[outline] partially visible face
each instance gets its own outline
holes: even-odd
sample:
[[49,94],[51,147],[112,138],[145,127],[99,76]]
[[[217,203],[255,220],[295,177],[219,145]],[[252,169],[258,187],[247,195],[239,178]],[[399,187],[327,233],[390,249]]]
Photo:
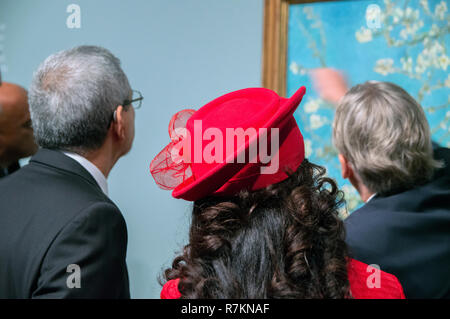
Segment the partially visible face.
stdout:
[[125,127],[126,134],[124,135],[126,136],[125,143],[125,154],[129,152],[131,150],[135,135],[135,111],[133,106],[130,105],[126,107],[126,112],[124,112],[124,116],[126,124]]
[[0,116],[0,166],[7,166],[21,158],[27,157],[33,155],[37,150],[37,146],[34,139],[26,91],[21,87],[8,83],[3,83],[0,87],[0,103],[1,107]]
[[[125,105],[127,106],[123,106],[122,112],[121,112],[123,120],[123,124],[125,132],[125,137],[122,143],[123,150],[122,151],[122,155],[126,154],[131,150],[134,139],[135,133],[135,111],[133,105]],[[132,100],[132,91],[127,99]]]

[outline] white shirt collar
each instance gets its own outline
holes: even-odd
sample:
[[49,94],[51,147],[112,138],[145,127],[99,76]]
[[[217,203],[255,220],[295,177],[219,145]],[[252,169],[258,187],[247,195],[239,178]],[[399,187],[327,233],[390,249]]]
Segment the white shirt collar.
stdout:
[[64,154],[78,162],[84,168],[90,173],[97,183],[103,192],[104,193],[108,196],[108,186],[106,178],[100,170],[91,162],[85,158],[76,153],[63,151]]
[[372,198],[376,196],[376,193],[373,194],[369,197],[365,203],[368,203]]

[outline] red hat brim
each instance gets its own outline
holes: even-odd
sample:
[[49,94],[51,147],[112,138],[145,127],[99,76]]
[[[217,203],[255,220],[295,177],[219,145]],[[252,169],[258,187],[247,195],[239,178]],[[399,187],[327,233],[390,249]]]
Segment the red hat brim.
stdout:
[[[199,178],[191,177],[186,180],[175,188],[172,193],[172,197],[193,201],[211,194],[216,190],[211,190],[210,185],[214,185],[216,183],[211,183],[212,180],[228,174],[224,172],[230,170],[230,168],[237,172],[246,164],[239,164],[232,160],[227,159],[227,160],[219,164]],[[262,128],[271,128],[278,127],[292,115],[300,103],[307,89],[303,86],[288,99],[286,98],[279,98],[281,99],[278,110],[267,120],[265,124],[259,126]],[[250,144],[254,143],[259,136],[259,133],[250,140],[233,154],[234,160],[238,157],[239,154],[248,150]]]

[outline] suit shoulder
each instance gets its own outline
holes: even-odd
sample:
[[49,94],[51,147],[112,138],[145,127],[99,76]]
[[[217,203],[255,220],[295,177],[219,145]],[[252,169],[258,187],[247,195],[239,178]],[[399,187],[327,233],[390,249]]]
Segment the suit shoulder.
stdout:
[[389,233],[389,225],[386,221],[386,211],[382,211],[378,209],[365,205],[351,214],[351,215],[346,218],[344,222],[346,234],[346,243],[351,246],[352,249],[358,250],[358,247],[367,247],[369,244],[374,245],[374,239],[376,243],[381,244],[387,236],[385,236],[388,231]]
[[109,224],[114,224],[120,227],[126,227],[126,223],[124,218],[120,210],[115,204],[110,201],[96,201],[88,204],[73,217],[67,224],[85,222],[86,219],[89,219],[89,223],[94,224],[102,225]]

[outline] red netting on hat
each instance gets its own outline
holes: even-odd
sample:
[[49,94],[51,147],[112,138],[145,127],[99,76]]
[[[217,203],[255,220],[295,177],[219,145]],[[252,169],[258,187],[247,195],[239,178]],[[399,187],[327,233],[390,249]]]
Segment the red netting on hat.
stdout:
[[172,118],[169,124],[169,134],[171,141],[152,161],[150,165],[150,171],[157,185],[164,190],[172,190],[182,183],[187,179],[192,176],[192,171],[189,163],[186,162],[176,146],[180,144],[186,136],[187,132],[186,128],[186,124],[189,119],[196,111],[191,109],[186,109],[175,114]]

